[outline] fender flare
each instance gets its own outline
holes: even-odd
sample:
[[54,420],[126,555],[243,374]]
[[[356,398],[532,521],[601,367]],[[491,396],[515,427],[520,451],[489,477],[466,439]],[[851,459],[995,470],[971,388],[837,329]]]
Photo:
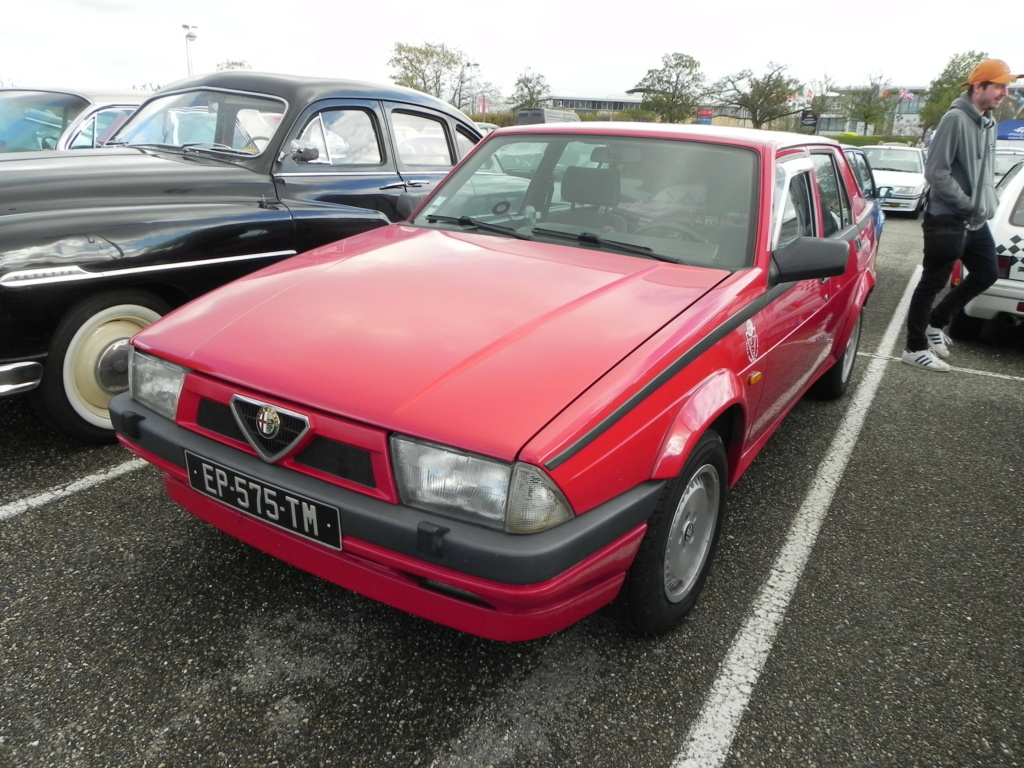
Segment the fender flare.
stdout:
[[[727,370],[719,370],[704,380],[682,398],[682,404],[665,435],[653,464],[652,479],[664,479],[676,477],[682,470],[683,464],[702,434],[724,414],[734,407],[739,407],[738,422],[733,428],[741,430],[745,429],[746,399],[742,382],[734,372]],[[730,435],[723,435],[728,451],[730,447]]]

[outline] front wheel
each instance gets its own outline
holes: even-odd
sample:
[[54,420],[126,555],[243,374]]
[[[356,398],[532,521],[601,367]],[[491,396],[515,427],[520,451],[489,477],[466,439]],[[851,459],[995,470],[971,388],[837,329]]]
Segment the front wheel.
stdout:
[[163,300],[151,294],[139,291],[115,291],[90,298],[73,307],[62,320],[51,342],[42,380],[34,398],[35,409],[47,424],[65,434],[88,443],[109,443],[115,440],[108,407],[111,399],[128,388],[128,339],[169,311],[171,307]]
[[615,606],[621,620],[641,634],[655,634],[668,630],[682,619],[694,605],[708,576],[719,537],[727,490],[727,464],[724,444],[717,433],[709,431],[699,439],[678,477],[668,488],[648,523],[648,528],[635,560],[626,577]]

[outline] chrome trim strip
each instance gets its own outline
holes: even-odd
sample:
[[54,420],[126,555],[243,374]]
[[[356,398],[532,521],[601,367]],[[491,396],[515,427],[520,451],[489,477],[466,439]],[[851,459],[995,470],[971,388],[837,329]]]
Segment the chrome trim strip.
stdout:
[[0,396],[12,395],[32,390],[39,386],[43,371],[43,365],[37,362],[21,362],[0,366]]
[[[358,176],[362,178],[377,177],[389,179],[394,178],[398,180],[399,176],[397,172],[379,172],[369,173],[358,170],[354,170],[346,171],[342,170],[322,171],[311,171],[306,172],[298,171],[291,171],[274,173],[274,178],[307,178],[325,176],[334,176],[341,177]],[[319,164],[317,167],[325,168],[332,167],[325,164]]]
[[99,272],[89,272],[76,265],[65,267],[52,267],[36,269],[12,271],[0,277],[0,286],[17,288],[64,282],[109,278],[120,276],[182,269],[186,268],[262,259],[294,256],[298,252],[294,250],[281,251],[166,264],[154,265]]

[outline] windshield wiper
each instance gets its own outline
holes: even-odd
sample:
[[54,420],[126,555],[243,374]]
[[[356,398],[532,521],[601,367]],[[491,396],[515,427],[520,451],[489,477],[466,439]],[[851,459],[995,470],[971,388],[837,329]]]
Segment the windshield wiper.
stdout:
[[594,245],[600,248],[609,248],[632,254],[646,256],[669,262],[675,262],[675,260],[657,253],[650,247],[637,245],[620,241],[603,238],[595,233],[585,232],[579,234],[543,228],[534,228],[531,234],[579,242],[588,245]]
[[487,223],[465,215],[458,217],[431,214],[425,217],[429,223],[435,223],[440,222],[457,224],[462,227],[470,227],[493,233],[511,236],[518,239],[531,240],[530,236],[522,233],[512,227]]

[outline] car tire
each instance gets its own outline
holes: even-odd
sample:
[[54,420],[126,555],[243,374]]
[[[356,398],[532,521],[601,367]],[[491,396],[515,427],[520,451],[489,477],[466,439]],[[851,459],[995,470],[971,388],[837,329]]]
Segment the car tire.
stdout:
[[961,340],[970,341],[976,340],[980,337],[984,327],[985,321],[983,318],[977,318],[967,315],[962,308],[958,308],[953,314],[949,326],[949,333],[951,337]]
[[680,475],[667,486],[657,508],[649,520],[646,533],[614,605],[619,620],[638,633],[651,635],[666,631],[679,622],[693,607],[708,577],[719,538],[724,513],[728,481],[726,451],[720,435],[709,430],[699,440],[688,458]]
[[843,396],[849,387],[858,352],[863,320],[863,312],[859,311],[841,357],[833,363],[811,387],[810,394],[814,397],[821,399],[837,399]]
[[52,338],[40,385],[34,392],[33,403],[37,412],[49,426],[69,436],[87,443],[99,444],[114,442],[115,438],[107,406],[114,395],[127,389],[127,339],[167,313],[172,307],[159,297],[145,292],[124,290],[105,293],[88,299],[75,306],[65,315]]

